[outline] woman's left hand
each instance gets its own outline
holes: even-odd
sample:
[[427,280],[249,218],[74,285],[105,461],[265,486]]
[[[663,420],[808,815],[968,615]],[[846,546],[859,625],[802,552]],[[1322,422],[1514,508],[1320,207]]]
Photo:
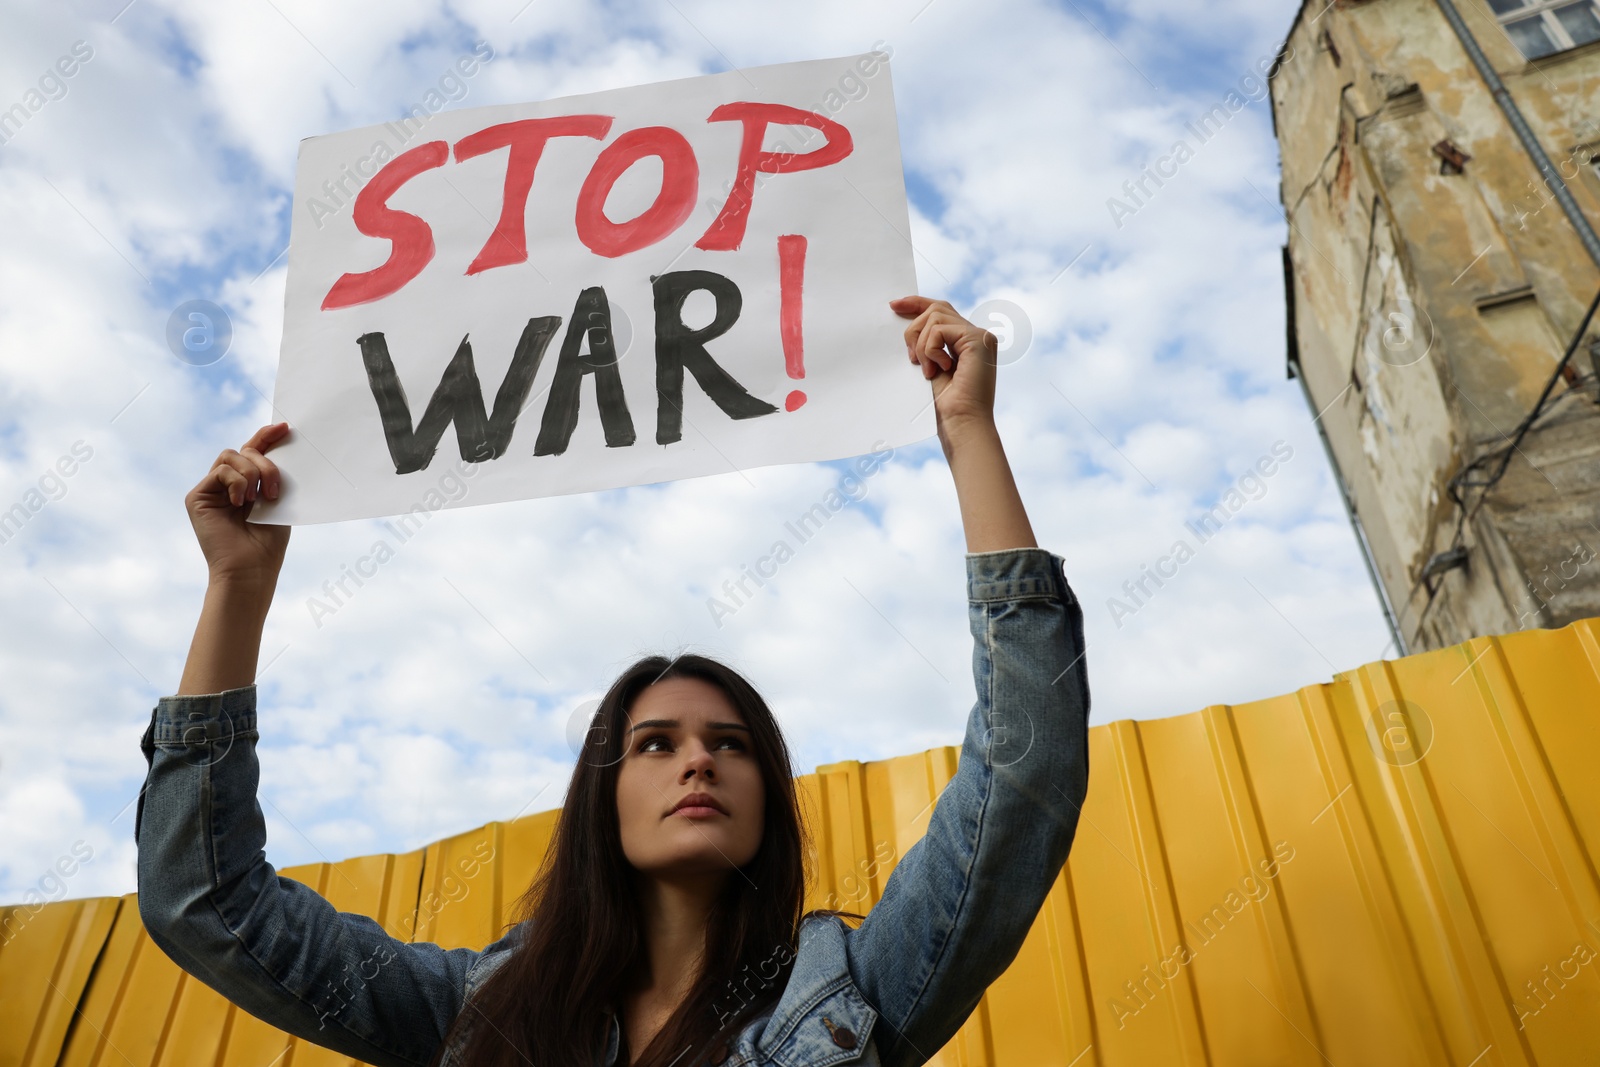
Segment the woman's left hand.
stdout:
[[939,435],[948,449],[952,435],[967,432],[970,427],[986,428],[993,425],[998,342],[994,335],[968,321],[947,302],[914,295],[891,300],[890,308],[902,317],[913,319],[905,332],[909,359],[920,367],[925,378],[931,380]]

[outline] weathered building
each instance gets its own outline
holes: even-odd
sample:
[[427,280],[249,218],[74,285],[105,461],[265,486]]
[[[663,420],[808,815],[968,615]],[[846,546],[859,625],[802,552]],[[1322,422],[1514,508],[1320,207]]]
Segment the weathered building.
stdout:
[[1273,115],[1282,158],[1281,196],[1289,227],[1284,269],[1289,309],[1289,374],[1300,379],[1341,483],[1348,507],[1404,651],[1445,646],[1467,638],[1600,615],[1600,411],[1595,383],[1600,316],[1584,321],[1600,289],[1600,246],[1586,220],[1600,219],[1600,5],[1588,0],[1310,0],[1300,9],[1271,78]]

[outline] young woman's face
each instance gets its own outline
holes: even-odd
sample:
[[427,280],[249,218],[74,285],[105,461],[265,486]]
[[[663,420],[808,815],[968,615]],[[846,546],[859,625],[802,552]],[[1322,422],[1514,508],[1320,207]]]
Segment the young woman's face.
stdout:
[[695,677],[672,677],[648,686],[635,700],[627,722],[624,755],[618,772],[617,797],[622,845],[627,859],[640,872],[660,877],[695,876],[727,872],[752,860],[760,846],[764,822],[764,790],[750,732],[739,712],[719,687]]

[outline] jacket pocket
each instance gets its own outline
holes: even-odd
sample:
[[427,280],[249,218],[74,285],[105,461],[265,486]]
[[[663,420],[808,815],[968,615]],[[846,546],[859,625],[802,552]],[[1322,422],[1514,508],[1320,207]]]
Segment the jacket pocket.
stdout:
[[873,1027],[879,1016],[848,978],[810,1007],[771,1053],[771,1061],[781,1067],[830,1067],[835,1064],[852,1063],[875,1065],[879,1062],[871,1041]]

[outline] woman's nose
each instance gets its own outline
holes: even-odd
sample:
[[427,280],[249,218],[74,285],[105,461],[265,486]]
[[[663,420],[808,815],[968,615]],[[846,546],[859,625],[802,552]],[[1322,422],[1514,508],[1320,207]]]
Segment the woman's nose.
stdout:
[[709,780],[715,780],[715,760],[711,752],[703,746],[696,743],[686,749],[686,758],[682,770],[682,779],[687,782],[698,775]]

